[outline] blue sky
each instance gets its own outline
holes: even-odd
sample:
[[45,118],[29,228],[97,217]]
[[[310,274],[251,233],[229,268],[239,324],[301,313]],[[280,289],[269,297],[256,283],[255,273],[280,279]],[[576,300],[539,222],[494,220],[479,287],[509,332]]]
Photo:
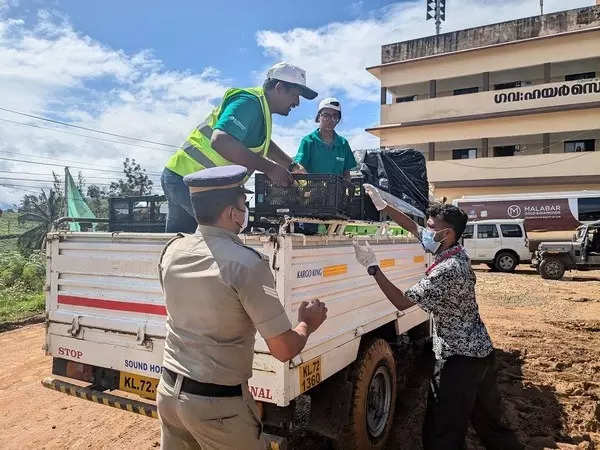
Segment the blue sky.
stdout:
[[[268,67],[282,59],[307,69],[308,84],[321,94],[314,102],[305,101],[286,118],[275,117],[274,140],[291,155],[295,154],[300,139],[315,128],[314,117],[319,98],[334,95],[342,100],[343,119],[337,131],[348,138],[353,148],[375,147],[379,141],[363,130],[379,123],[379,83],[364,67],[380,63],[380,45],[434,34],[434,23],[425,21],[425,0],[388,1],[380,0],[351,1],[333,0],[230,2],[107,0],[103,1],[61,0],[0,0],[0,108],[7,108],[125,135],[177,145],[220,99],[226,88],[260,84]],[[62,173],[62,165],[78,166],[89,184],[105,184],[113,180],[125,157],[136,158],[158,184],[159,174],[172,149],[148,144],[99,141],[87,132],[77,132],[91,137],[64,134],[75,131],[0,110],[0,207],[19,202],[25,192],[39,191],[38,186],[47,186],[52,170]],[[463,0],[449,2],[443,32],[538,14],[539,0]],[[563,0],[545,0],[546,12],[565,9]],[[595,0],[569,0],[569,8],[592,5]]]

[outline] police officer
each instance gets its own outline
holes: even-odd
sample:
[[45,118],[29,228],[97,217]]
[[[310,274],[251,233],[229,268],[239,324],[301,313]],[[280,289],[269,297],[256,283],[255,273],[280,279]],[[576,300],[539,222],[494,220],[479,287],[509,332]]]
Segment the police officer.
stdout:
[[265,340],[272,355],[282,362],[291,359],[303,349],[308,338],[326,319],[327,308],[318,300],[302,303],[298,312],[298,325],[293,329],[278,296],[267,258],[251,248],[244,246],[237,234],[246,227],[248,215],[243,184],[248,171],[245,167],[234,165],[207,169],[185,176],[184,181],[189,188],[198,226],[195,234],[174,238],[163,250],[159,270],[168,313],[162,377],[158,388],[157,402],[161,428],[161,446],[163,450],[190,448],[213,449],[265,449],[265,443],[261,433],[262,427],[256,405],[248,390],[247,381],[251,376],[255,335],[257,330]]

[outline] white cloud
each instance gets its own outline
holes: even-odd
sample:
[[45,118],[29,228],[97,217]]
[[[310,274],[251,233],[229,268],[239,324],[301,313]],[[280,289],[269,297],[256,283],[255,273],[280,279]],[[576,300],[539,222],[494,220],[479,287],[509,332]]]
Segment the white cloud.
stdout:
[[[10,5],[0,0],[0,107],[56,118],[83,126],[175,145],[179,145],[193,126],[202,119],[226,89],[224,80],[216,68],[207,67],[200,73],[170,71],[163,68],[162,63],[147,50],[132,55],[108,47],[74,30],[65,18],[57,14],[41,11],[35,24],[9,18]],[[125,156],[136,159],[151,172],[159,172],[173,150],[166,147],[151,149],[126,146],[30,128],[0,121],[0,158],[29,159],[15,154],[48,155],[56,159],[81,161],[84,167],[120,167]],[[22,181],[2,181],[1,177],[50,179],[50,167],[0,160],[0,170],[11,170],[14,175],[0,173],[0,184],[32,185],[37,183]],[[0,201],[4,203],[18,202],[24,190],[0,186]],[[89,182],[108,183],[114,174],[83,170]],[[0,111],[0,118],[49,127],[53,125]],[[47,176],[20,176],[25,172],[46,173]],[[59,128],[72,133],[87,133],[79,130]],[[111,137],[91,134],[97,137],[116,139]],[[55,167],[56,172],[62,173],[61,167]],[[142,146],[153,147],[149,144],[135,143]]]
[[[369,19],[335,23],[314,29],[297,28],[283,32],[264,30],[257,32],[257,42],[273,60],[285,60],[307,69],[308,84],[324,95],[340,93],[358,101],[378,101],[378,81],[365,71],[365,67],[380,63],[381,45],[435,34],[434,21],[425,22],[425,2],[420,0],[399,3],[371,13]],[[462,0],[458,2],[448,2],[446,14],[447,20],[442,26],[444,32],[451,31],[539,14],[539,2],[532,0]],[[564,0],[545,0],[545,13],[566,9]],[[569,0],[568,9],[592,5],[594,0]]]

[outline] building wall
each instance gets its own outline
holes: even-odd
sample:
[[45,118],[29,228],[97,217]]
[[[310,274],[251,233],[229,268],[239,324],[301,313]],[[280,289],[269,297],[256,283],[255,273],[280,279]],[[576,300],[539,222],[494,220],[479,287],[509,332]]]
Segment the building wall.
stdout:
[[488,46],[497,45],[514,41],[532,39],[585,29],[600,26],[600,7],[588,7],[520,19],[447,33],[438,36],[434,36],[391,44],[382,46],[381,60],[383,64],[433,56],[442,53],[456,52]]
[[600,79],[593,80],[563,81],[538,85],[461,95],[435,98],[424,100],[385,105],[381,105],[381,125],[392,124],[408,124],[412,122],[441,120],[463,118],[467,119],[489,114],[506,113],[547,108],[553,108],[596,103],[600,104]]
[[484,48],[466,52],[446,55],[387,66],[380,66],[368,69],[371,73],[381,80],[381,86],[386,88],[449,78],[473,75],[485,72],[495,72],[544,64],[550,62],[556,62],[600,57],[600,30],[556,36],[549,38],[518,42],[500,46]]
[[588,109],[575,110],[491,118],[487,119],[409,126],[380,127],[367,130],[381,139],[381,145],[385,147],[394,146],[405,146],[409,143],[418,144],[424,144],[430,142],[437,142],[454,141],[470,139],[497,138],[508,136],[519,136],[543,133],[564,132],[574,132],[597,129],[600,122],[600,106]]
[[440,188],[434,187],[433,194],[436,199],[439,200],[446,196],[448,203],[455,199],[459,199],[464,196],[479,195],[492,195],[515,194],[527,193],[550,192],[576,191],[585,190],[600,190],[600,183],[591,183],[587,184],[569,184],[522,186],[496,186],[474,187],[446,188]]
[[[488,139],[488,157],[493,157],[493,148],[496,146],[502,146],[517,145],[521,147],[514,157],[540,154],[544,154],[544,141],[542,133],[533,135],[515,136],[510,136]],[[555,154],[560,154],[564,153],[564,142],[568,141],[585,140],[594,139],[596,143],[595,151],[600,152],[600,129],[573,132],[557,133],[550,133],[549,142],[548,153]],[[482,142],[480,138],[473,140],[464,140],[440,142],[435,142],[435,160],[452,160],[453,150],[458,149],[462,149],[473,148],[477,149],[477,158],[482,158]],[[415,149],[419,151],[425,155],[426,160],[429,160],[429,149],[428,144],[407,144],[399,147]]]

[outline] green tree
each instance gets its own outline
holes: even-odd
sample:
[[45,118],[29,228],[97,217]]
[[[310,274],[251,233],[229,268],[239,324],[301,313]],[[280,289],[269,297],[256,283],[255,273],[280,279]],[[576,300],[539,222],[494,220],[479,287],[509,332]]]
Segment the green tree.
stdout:
[[137,196],[148,195],[152,193],[152,189],[153,183],[148,176],[146,172],[135,159],[124,158],[123,167],[124,178],[122,178],[115,182],[111,182],[109,189],[110,196],[120,197],[121,196]]
[[50,189],[48,195],[43,189],[39,195],[28,194],[24,196],[19,209],[20,214],[18,218],[19,223],[30,221],[37,222],[38,225],[20,235],[17,242],[21,251],[42,249],[45,243],[46,234],[51,231],[53,223],[61,216],[64,209],[64,199],[61,192]]
[[86,197],[86,201],[88,205],[95,215],[97,217],[105,218],[108,217],[108,192],[104,189],[96,185],[89,185],[87,188]]

